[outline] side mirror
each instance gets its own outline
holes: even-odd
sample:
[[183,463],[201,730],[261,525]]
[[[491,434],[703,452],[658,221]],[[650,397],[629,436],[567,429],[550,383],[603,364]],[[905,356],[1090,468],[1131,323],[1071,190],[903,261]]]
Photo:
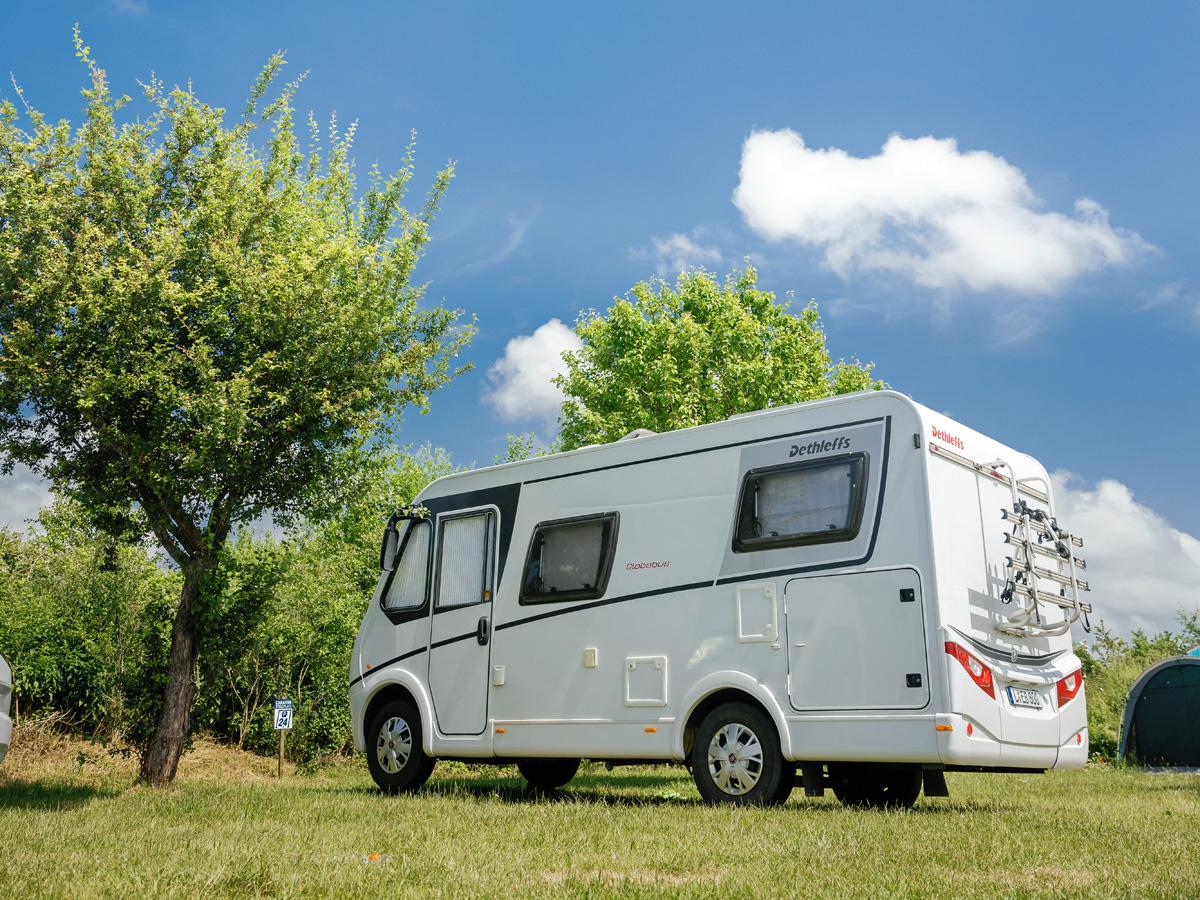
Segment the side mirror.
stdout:
[[381,545],[380,564],[381,570],[389,572],[393,570],[395,563],[399,536],[397,531],[393,528],[388,527],[384,532]]
[[395,527],[395,516],[386,525],[382,536],[380,556],[380,567],[382,571],[388,572],[392,571],[395,565],[398,547],[399,533]]

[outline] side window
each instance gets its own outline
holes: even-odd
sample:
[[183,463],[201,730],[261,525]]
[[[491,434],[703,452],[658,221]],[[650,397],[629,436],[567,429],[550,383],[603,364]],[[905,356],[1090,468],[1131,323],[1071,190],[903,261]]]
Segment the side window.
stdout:
[[747,473],[742,487],[733,550],[737,552],[849,540],[858,535],[865,498],[868,463],[867,453],[756,470]]
[[606,589],[616,543],[619,515],[615,512],[598,515],[540,523],[535,529],[524,572],[521,595],[521,604],[593,599],[602,596]]
[[409,523],[408,530],[402,535],[391,582],[382,601],[383,608],[391,610],[412,609],[421,607],[425,602],[428,571],[428,562],[431,528],[427,521],[414,521]]
[[442,608],[476,604],[490,600],[492,595],[494,526],[495,516],[491,511],[452,517],[440,520],[439,562],[438,569],[439,575],[437,607]]

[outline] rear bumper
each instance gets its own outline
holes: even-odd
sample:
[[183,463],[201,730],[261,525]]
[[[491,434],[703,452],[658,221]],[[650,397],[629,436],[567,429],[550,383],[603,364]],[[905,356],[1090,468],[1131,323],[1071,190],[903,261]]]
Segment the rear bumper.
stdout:
[[2,761],[6,755],[11,741],[12,727],[12,723],[10,717],[6,714],[0,712],[0,761]]
[[1014,741],[1001,741],[998,736],[969,717],[957,714],[937,715],[939,755],[945,765],[1035,769],[1070,769],[1083,767],[1088,758],[1089,742],[1086,726],[1075,731],[1061,743],[1022,743]]

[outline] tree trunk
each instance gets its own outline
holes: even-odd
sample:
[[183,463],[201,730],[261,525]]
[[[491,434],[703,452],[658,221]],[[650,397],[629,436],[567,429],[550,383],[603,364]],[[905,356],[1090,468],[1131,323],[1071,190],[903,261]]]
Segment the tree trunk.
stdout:
[[215,565],[215,556],[202,555],[185,568],[180,602],[172,629],[170,656],[162,709],[154,731],[142,757],[139,780],[155,786],[170,785],[175,778],[178,764],[191,732],[191,714],[195,691],[192,674],[197,654],[196,627],[200,596],[206,577]]

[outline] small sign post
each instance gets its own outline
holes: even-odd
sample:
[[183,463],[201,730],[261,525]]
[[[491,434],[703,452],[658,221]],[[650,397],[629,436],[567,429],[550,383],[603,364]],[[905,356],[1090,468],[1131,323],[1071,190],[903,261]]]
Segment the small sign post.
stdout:
[[284,753],[285,732],[293,727],[293,704],[291,699],[275,699],[274,704],[274,728],[279,731],[279,751],[277,777],[281,778]]

